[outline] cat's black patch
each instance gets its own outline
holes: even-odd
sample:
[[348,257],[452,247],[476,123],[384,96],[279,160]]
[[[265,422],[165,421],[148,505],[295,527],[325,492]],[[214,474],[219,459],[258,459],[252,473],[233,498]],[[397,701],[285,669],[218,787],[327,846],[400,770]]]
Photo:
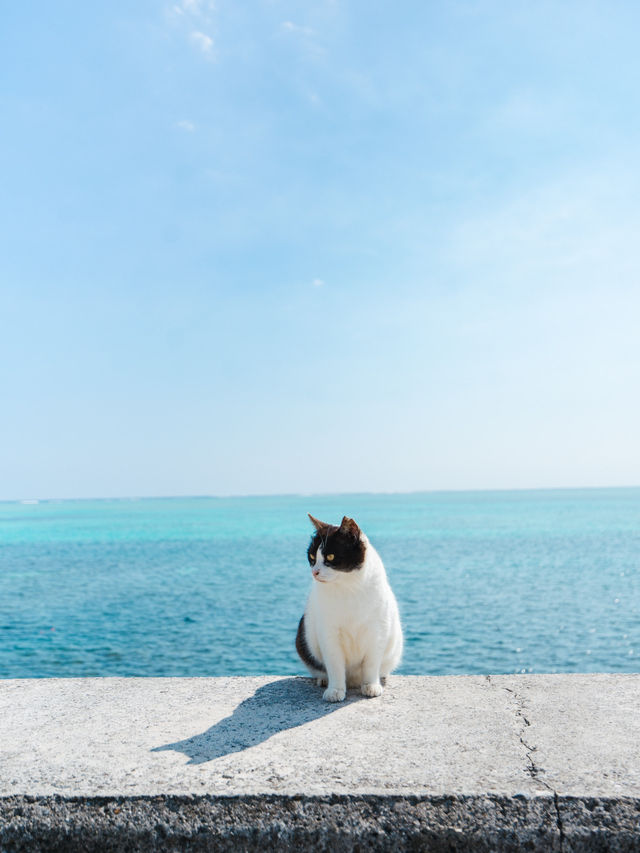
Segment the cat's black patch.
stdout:
[[[339,527],[321,522],[311,516],[309,516],[317,532],[312,536],[307,552],[309,563],[315,566],[318,548],[322,547],[325,565],[329,566],[337,571],[350,572],[361,568],[365,555],[365,545],[361,538],[361,532],[355,521],[345,516]],[[327,560],[330,555],[334,556],[332,560]]]
[[299,623],[296,639],[296,649],[300,657],[305,664],[311,668],[321,672],[326,672],[324,665],[318,661],[312,653],[307,643],[304,625],[304,614]]

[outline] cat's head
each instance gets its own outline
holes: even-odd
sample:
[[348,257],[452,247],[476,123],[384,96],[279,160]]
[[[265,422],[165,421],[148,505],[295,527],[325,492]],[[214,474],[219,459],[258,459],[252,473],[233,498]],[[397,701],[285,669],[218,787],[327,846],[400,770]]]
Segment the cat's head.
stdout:
[[366,549],[366,538],[354,520],[345,516],[338,527],[321,521],[308,514],[315,530],[307,551],[307,555],[314,579],[327,584],[341,579],[345,574],[359,570],[363,566]]

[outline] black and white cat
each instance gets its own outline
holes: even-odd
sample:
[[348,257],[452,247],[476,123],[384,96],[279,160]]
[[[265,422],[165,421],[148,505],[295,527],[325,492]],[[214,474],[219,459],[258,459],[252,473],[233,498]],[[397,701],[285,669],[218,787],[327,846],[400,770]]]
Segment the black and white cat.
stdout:
[[307,553],[314,580],[304,613],[297,628],[296,647],[299,655],[319,685],[327,685],[322,698],[330,702],[339,702],[345,698],[347,687],[360,687],[362,694],[370,697],[379,696],[384,691],[381,682],[400,662],[403,640],[397,604],[388,582],[382,560],[353,519],[344,517],[339,527],[325,523],[309,515],[315,529]]

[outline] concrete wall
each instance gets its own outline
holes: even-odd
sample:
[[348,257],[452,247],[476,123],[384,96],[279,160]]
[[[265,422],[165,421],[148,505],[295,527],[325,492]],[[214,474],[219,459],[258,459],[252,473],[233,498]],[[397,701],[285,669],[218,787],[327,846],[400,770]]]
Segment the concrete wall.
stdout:
[[92,850],[435,850],[640,850],[640,675],[559,675],[555,676],[391,677],[383,697],[368,700],[350,692],[347,702],[332,706],[321,701],[321,689],[303,678],[42,679],[0,681],[0,851],[81,851]]

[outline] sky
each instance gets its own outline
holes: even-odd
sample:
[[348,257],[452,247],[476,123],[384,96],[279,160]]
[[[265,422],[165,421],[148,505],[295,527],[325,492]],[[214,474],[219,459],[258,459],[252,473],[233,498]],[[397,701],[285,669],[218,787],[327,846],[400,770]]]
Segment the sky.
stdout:
[[640,5],[635,2],[479,0],[390,4],[360,0],[191,0],[90,3],[7,4],[0,39],[0,499],[640,486],[640,238]]

